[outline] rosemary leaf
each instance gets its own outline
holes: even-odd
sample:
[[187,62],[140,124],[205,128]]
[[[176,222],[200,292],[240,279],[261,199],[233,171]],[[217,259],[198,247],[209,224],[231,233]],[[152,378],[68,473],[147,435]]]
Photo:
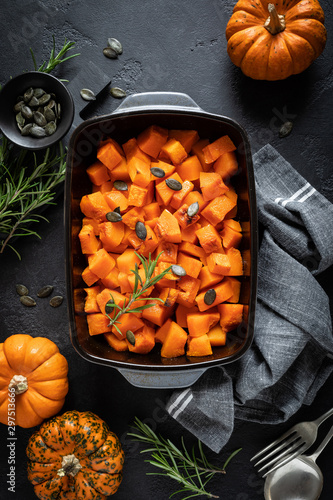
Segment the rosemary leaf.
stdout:
[[177,491],[171,494],[169,498],[173,497],[176,493],[184,493],[188,495],[181,498],[184,500],[199,496],[205,496],[209,498],[217,498],[219,497],[207,491],[206,486],[215,474],[225,474],[225,468],[233,457],[241,450],[239,449],[232,453],[225,463],[222,469],[215,467],[209,463],[202,449],[202,443],[198,440],[199,457],[196,456],[195,447],[193,447],[190,454],[185,446],[183,438],[181,439],[182,447],[179,448],[169,440],[157,435],[151,428],[142,422],[136,416],[132,428],[139,432],[132,432],[128,433],[133,439],[142,443],[150,445],[140,453],[150,453],[150,458],[144,461],[158,468],[160,472],[147,472],[147,475],[160,475],[168,477],[178,482],[182,486]]

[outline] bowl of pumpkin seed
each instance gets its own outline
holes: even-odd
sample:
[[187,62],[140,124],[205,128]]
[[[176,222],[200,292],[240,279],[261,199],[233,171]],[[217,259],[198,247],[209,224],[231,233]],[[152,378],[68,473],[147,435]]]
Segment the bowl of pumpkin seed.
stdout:
[[69,130],[72,124],[74,116],[74,104],[72,96],[64,84],[57,78],[47,73],[33,71],[21,74],[9,80],[3,87],[0,93],[0,128],[4,136],[16,145],[27,149],[38,150],[49,147],[63,138]]

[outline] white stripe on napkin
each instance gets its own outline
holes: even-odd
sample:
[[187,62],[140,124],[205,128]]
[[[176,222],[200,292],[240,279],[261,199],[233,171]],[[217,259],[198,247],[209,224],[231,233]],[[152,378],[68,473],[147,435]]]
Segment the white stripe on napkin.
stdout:
[[184,410],[193,398],[193,394],[191,393],[188,397],[178,409],[178,410],[173,413],[172,415],[174,419],[176,419],[180,413]]
[[[283,206],[283,207],[289,202],[293,201],[297,201],[301,203],[303,202],[311,196],[316,190],[307,182],[304,186],[297,191],[290,197],[288,199],[284,199],[280,197],[279,197],[275,199],[275,203],[279,204],[282,200],[281,206]],[[297,200],[297,198],[307,190],[309,189],[310,188],[312,189],[302,197],[301,198]]]
[[180,401],[190,392],[191,388],[188,388],[180,394],[176,399],[169,407],[169,412],[171,413],[177,406]]

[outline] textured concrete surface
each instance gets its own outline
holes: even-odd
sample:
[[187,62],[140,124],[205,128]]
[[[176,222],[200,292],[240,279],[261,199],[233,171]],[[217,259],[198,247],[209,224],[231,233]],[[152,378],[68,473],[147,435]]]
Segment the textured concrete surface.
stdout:
[[[33,68],[29,47],[33,48],[38,62],[48,58],[53,34],[59,49],[66,38],[77,43],[73,52],[80,52],[80,56],[62,65],[54,75],[72,80],[91,59],[112,81],[112,85],[122,87],[129,93],[163,90],[184,92],[190,95],[204,110],[228,116],[238,121],[247,130],[253,153],[269,141],[313,185],[333,202],[333,159],[332,122],[333,50],[331,40],[333,28],[333,6],[329,0],[320,2],[325,12],[328,42],[324,52],[316,62],[302,74],[280,82],[256,82],[244,76],[230,61],[226,51],[225,28],[235,2],[231,0],[195,1],[154,0],[102,0],[98,2],[73,0],[19,1],[2,0],[0,20],[1,46],[0,83],[4,84],[11,76]],[[167,499],[176,488],[171,480],[144,474],[149,470],[137,446],[125,436],[135,415],[150,423],[167,437],[177,442],[183,433],[190,447],[196,440],[163,414],[163,406],[168,397],[168,391],[144,390],[132,387],[115,370],[90,364],[79,357],[70,344],[65,301],[58,309],[50,308],[47,301],[39,299],[36,308],[22,308],[15,290],[15,283],[25,283],[34,295],[43,284],[53,283],[57,294],[65,294],[63,208],[61,195],[56,206],[49,208],[45,214],[50,221],[37,225],[43,239],[31,238],[16,242],[22,257],[20,262],[10,250],[0,257],[1,280],[0,341],[15,333],[47,336],[55,341],[69,361],[70,390],[63,410],[92,410],[107,421],[121,439],[127,456],[123,483],[115,497],[120,500],[138,500]],[[268,441],[289,427],[290,423],[273,427],[237,421],[235,432],[225,449],[218,455],[207,452],[212,462],[221,465],[232,450],[242,446],[242,452],[233,460],[225,477],[214,479],[207,490],[227,500],[259,500],[263,498],[263,481],[257,477],[248,459]],[[6,440],[8,429],[0,425],[0,467],[2,474],[0,485],[0,500],[31,500],[36,498],[26,476],[25,446],[33,430],[16,429],[16,492],[8,492],[5,476],[8,472]],[[329,379],[311,407],[305,407],[293,417],[292,422],[311,419],[333,406],[333,380]],[[325,484],[321,499],[330,500],[333,492],[332,451],[328,447],[317,461],[324,472]],[[116,60],[106,59],[101,52],[108,37],[116,37],[122,42],[125,52]],[[90,116],[107,113],[119,106],[119,101],[106,95],[89,109]],[[280,126],[287,119],[294,121],[294,129],[288,138],[280,139],[278,133]],[[331,268],[319,279],[333,300],[332,272]]]

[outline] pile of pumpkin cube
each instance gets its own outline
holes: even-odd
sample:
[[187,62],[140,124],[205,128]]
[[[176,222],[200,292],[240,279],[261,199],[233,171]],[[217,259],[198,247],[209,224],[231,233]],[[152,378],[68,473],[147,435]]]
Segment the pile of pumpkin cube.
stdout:
[[[92,185],[92,192],[82,197],[79,205],[84,216],[79,236],[82,251],[88,263],[81,276],[87,286],[84,308],[90,335],[102,335],[114,350],[146,354],[160,343],[162,359],[180,356],[212,356],[213,347],[226,345],[227,333],[242,325],[244,308],[239,302],[241,284],[239,278],[243,273],[242,255],[238,248],[242,238],[242,228],[237,219],[237,195],[230,181],[238,170],[235,144],[225,135],[212,142],[199,136],[196,130],[167,130],[157,125],[152,125],[122,145],[110,137],[99,144],[96,160],[86,170]],[[185,276],[179,277],[170,271],[147,292],[149,296],[162,298],[144,311],[123,314],[118,325],[120,332],[112,325],[105,311],[105,306],[110,298],[121,307],[128,302],[134,288],[135,276],[132,271],[136,263],[143,282],[145,278],[144,270],[136,253],[155,259],[161,253],[154,273],[159,274],[175,263],[187,271]],[[144,240],[139,238],[135,230],[138,220],[145,225],[147,235]],[[165,180],[173,178],[181,184],[181,189],[175,190],[169,187]],[[205,300],[206,291],[215,289],[215,300],[208,305]],[[192,218],[187,214],[188,207],[197,202],[199,211]],[[106,216],[112,211],[121,215],[118,222],[110,222]],[[156,168],[165,172],[164,178],[152,175]],[[128,341],[127,331],[134,333],[135,340]],[[144,300],[139,300],[132,308],[145,304]],[[120,189],[116,189],[117,181],[123,181]]]

